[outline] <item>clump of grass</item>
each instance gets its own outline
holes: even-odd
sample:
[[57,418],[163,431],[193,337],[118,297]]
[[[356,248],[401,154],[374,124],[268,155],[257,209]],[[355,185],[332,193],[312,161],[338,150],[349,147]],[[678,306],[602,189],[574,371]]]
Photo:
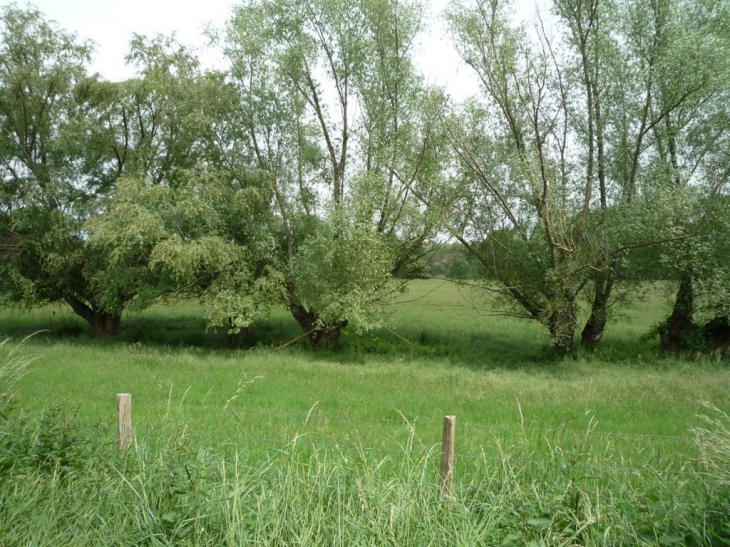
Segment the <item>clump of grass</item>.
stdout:
[[4,398],[8,398],[12,397],[12,391],[18,381],[23,375],[29,366],[36,358],[32,356],[22,355],[17,354],[18,350],[29,337],[27,337],[21,344],[11,347],[11,338],[7,338],[0,342],[0,397]]
[[14,390],[18,381],[25,373],[29,365],[34,361],[34,357],[18,354],[19,345],[13,347],[9,338],[0,342],[0,480],[8,468],[12,467],[21,456],[22,437],[21,433],[24,429],[24,422],[17,412],[17,404]]
[[730,545],[730,416],[709,403],[704,403],[709,414],[699,416],[704,426],[693,428],[700,453],[698,469],[698,477],[704,487],[705,501],[703,512],[707,522],[708,531],[718,545]]

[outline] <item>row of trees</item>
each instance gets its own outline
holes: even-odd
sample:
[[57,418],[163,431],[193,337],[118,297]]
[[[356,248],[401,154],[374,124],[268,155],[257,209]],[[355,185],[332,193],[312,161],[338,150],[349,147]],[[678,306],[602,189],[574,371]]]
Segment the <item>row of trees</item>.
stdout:
[[503,310],[544,323],[560,351],[571,351],[578,324],[578,299],[587,298],[591,311],[580,338],[590,345],[600,341],[613,303],[626,295],[615,282],[636,267],[641,249],[656,249],[668,275],[680,281],[675,310],[661,331],[666,348],[680,349],[702,306],[702,320],[730,314],[730,280],[721,249],[730,249],[729,208],[722,193],[730,171],[728,110],[730,5],[725,1],[554,0],[551,12],[532,27],[515,24],[504,0],[456,1],[446,15],[458,52],[481,81],[482,94],[459,105],[423,80],[414,66],[415,45],[425,32],[419,0],[244,0],[212,42],[226,54],[227,71],[203,70],[195,56],[172,38],[134,36],[127,60],[138,70],[135,78],[112,83],[86,71],[92,48],[30,8],[6,7],[1,11],[0,82],[0,296],[7,304],[64,301],[100,335],[120,332],[122,310],[171,299],[197,299],[214,326],[243,332],[274,305],[286,305],[316,349],[331,345],[348,325],[362,330],[380,325],[384,311],[444,233],[456,238],[490,276],[489,290],[499,293]]

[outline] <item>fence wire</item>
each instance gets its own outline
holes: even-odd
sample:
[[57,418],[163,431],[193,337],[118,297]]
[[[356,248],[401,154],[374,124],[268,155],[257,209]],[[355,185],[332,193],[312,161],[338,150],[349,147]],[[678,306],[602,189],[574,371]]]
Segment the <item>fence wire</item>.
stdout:
[[[365,455],[376,455],[389,457],[393,455],[423,458],[440,454],[440,442],[425,446],[419,439],[415,446],[407,447],[390,438],[390,446],[364,446],[350,439],[341,441],[321,438],[322,433],[313,431],[295,433],[293,438],[284,438],[247,434],[221,435],[222,431],[207,434],[184,431],[180,436],[201,443],[213,442],[220,446],[238,446],[261,447],[273,451],[281,451],[296,445],[308,445],[317,450],[327,449],[342,452],[353,452]],[[377,417],[342,414],[327,414],[315,408],[307,412],[294,412],[237,406],[233,400],[220,404],[180,400],[175,402],[171,397],[137,397],[132,404],[157,405],[167,407],[167,411],[185,408],[232,411],[236,419],[241,420],[243,416],[266,416],[296,420],[310,425],[322,420],[347,423],[394,424],[412,427],[428,427],[439,430],[443,422],[431,420]],[[694,443],[694,437],[686,435],[674,435],[613,431],[585,430],[563,427],[538,427],[533,425],[485,423],[466,421],[458,424],[462,433],[470,429],[510,434],[569,435],[609,439],[614,438],[629,441],[650,442],[650,447],[659,448],[653,441],[665,441]],[[641,476],[651,473],[662,475],[688,476],[694,473],[683,468],[638,467],[627,461],[625,466],[613,465],[599,465],[585,461],[572,465],[577,469],[587,472],[631,474]],[[22,394],[58,395],[64,400],[88,399],[108,401],[112,409],[116,394],[104,394],[87,390],[21,389]],[[481,453],[457,452],[455,456],[457,460],[488,465],[505,465],[504,455],[491,455],[484,452],[483,446],[479,445]],[[556,460],[544,457],[532,462],[558,467],[565,466]],[[517,459],[510,458],[509,464]]]
[[[238,406],[230,403],[213,404],[190,401],[174,401],[169,398],[152,397],[143,399],[144,404],[157,404],[180,408],[188,407],[218,410],[230,408],[239,413],[250,415],[264,415],[284,417],[308,420],[318,417],[332,421],[378,423],[408,424],[422,426],[440,426],[442,421],[424,420],[416,417],[409,421],[406,417],[394,418],[363,416],[343,414],[324,414],[318,409],[308,412],[295,412],[264,409]],[[675,440],[685,441],[694,441],[694,437],[687,435],[675,435],[592,430],[558,427],[547,428],[528,425],[501,424],[464,421],[459,423],[460,428],[469,427],[492,430],[519,431],[544,433],[625,438]],[[66,391],[47,389],[23,389],[24,393],[58,394],[66,398],[70,396],[80,396],[97,400],[113,400],[115,395],[103,394],[87,391]]]

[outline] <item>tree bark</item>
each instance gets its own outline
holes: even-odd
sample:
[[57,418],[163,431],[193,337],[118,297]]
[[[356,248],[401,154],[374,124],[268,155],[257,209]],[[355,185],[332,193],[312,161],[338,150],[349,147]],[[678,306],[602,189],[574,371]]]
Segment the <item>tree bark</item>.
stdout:
[[691,275],[685,273],[680,280],[680,283],[672,313],[668,319],[665,326],[660,332],[660,347],[662,351],[678,354],[685,348],[687,338],[693,326],[693,291]]
[[341,334],[348,324],[347,320],[340,321],[333,324],[325,325],[320,325],[318,316],[314,313],[308,310],[298,303],[293,303],[289,305],[293,316],[307,335],[312,348],[316,351],[327,349],[333,345],[338,341]]
[[92,330],[93,336],[113,336],[121,333],[121,314],[117,314],[98,309],[93,308],[74,297],[66,297],[65,301],[70,305],[74,312],[88,322]]
[[584,346],[591,347],[595,347],[601,341],[607,322],[608,315],[607,310],[608,305],[616,277],[616,269],[615,266],[605,272],[601,273],[595,281],[595,294],[591,309],[591,314],[581,333],[581,342]]
[[707,322],[703,327],[703,337],[709,350],[713,351],[720,358],[730,347],[730,317],[726,316],[718,316]]
[[574,345],[574,337],[577,324],[577,320],[574,302],[570,301],[563,306],[557,309],[553,310],[550,316],[548,325],[550,333],[553,339],[554,347],[560,355],[568,355],[573,351]]
[[600,308],[593,308],[589,318],[581,333],[581,344],[587,347],[594,348],[598,345],[602,338],[607,320],[606,310],[604,306]]
[[228,318],[230,330],[229,339],[230,348],[235,349],[240,348],[244,341],[246,337],[250,334],[251,330],[251,326],[241,327],[236,326],[236,316],[232,316]]

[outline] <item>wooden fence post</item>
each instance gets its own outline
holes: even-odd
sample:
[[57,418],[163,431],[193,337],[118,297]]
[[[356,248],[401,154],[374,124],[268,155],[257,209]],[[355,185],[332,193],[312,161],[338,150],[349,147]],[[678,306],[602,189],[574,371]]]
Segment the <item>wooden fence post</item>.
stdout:
[[120,451],[127,451],[131,442],[132,432],[131,403],[131,394],[127,393],[117,394],[118,422],[118,431],[119,435],[118,440],[118,447]]
[[444,421],[442,442],[441,463],[440,471],[441,475],[441,484],[442,490],[445,494],[451,490],[453,483],[454,452],[455,426],[456,416],[445,416]]

